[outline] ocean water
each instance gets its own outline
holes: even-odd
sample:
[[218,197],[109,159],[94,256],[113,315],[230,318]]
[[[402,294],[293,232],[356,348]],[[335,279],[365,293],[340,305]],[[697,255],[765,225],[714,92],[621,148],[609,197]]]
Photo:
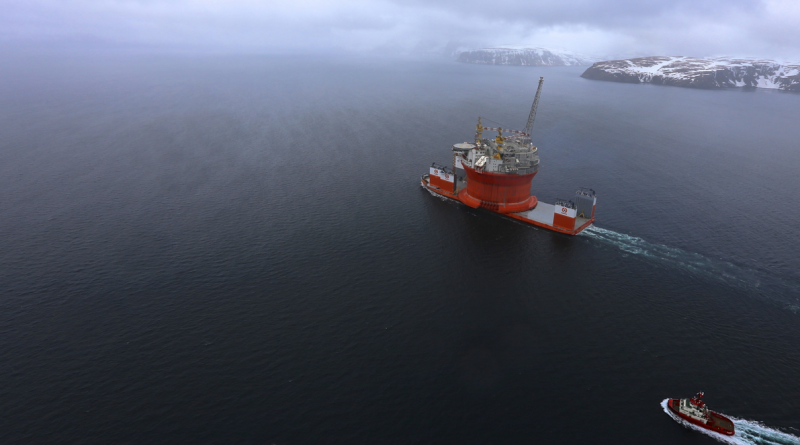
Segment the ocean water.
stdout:
[[[0,367],[0,443],[367,443],[715,443],[715,439],[678,423],[663,412],[661,400],[705,391],[710,408],[736,419],[739,443],[800,443],[800,205],[799,95],[772,91],[710,91],[581,80],[581,68],[480,66],[435,60],[250,56],[224,57],[14,56],[0,66]],[[542,164],[532,189],[542,202],[570,196],[579,185],[597,190],[597,224],[576,238],[553,233],[433,197],[419,187],[419,178],[433,161],[448,163],[452,143],[471,140],[478,115],[512,129],[524,126],[539,76],[546,77],[534,133]]]

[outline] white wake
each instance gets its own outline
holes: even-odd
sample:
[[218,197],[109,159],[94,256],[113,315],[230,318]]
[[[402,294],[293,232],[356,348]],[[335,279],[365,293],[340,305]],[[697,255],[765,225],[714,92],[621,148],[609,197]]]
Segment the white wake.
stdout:
[[765,273],[739,266],[723,260],[713,260],[700,254],[685,251],[681,249],[659,244],[651,243],[641,238],[612,231],[592,225],[580,233],[594,240],[614,247],[624,252],[643,257],[667,266],[683,269],[695,274],[721,281],[728,285],[732,285],[744,288],[756,289],[768,295],[782,295],[790,298],[780,301],[790,310],[796,313],[800,312],[800,300],[791,297],[800,295],[800,284],[791,282]]
[[702,255],[663,245],[651,243],[641,238],[615,232],[592,225],[586,229],[582,233],[598,241],[614,246],[625,252],[641,256],[664,263],[679,267],[699,274],[755,286],[759,285],[760,281],[755,272],[737,266],[729,262],[712,260]]
[[736,445],[800,445],[800,438],[793,435],[770,428],[758,422],[727,416],[734,423],[735,433],[733,436],[727,436],[711,431],[688,422],[671,412],[667,406],[668,398],[660,402],[664,412],[676,421],[686,427],[707,435],[721,442]]

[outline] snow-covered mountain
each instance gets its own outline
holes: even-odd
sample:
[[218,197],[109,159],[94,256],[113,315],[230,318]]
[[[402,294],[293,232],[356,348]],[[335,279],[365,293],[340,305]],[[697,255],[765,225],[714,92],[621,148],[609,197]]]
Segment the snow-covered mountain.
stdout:
[[562,51],[550,50],[544,48],[499,47],[495,48],[487,48],[461,52],[457,58],[459,62],[483,64],[502,65],[550,66],[581,66],[593,64],[598,59]]
[[655,56],[639,58],[598,62],[594,64],[583,73],[581,77],[591,79],[633,83],[648,83],[708,89],[715,89],[747,86],[751,87],[780,89],[790,91],[800,91],[800,63],[790,64],[783,64],[770,60],[719,58],[666,57]]

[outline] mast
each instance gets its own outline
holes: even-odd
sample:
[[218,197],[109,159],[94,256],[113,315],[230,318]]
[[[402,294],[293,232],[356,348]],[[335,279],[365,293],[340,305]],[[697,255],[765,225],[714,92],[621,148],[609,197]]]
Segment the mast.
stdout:
[[528,134],[528,138],[531,138],[531,134],[537,110],[541,92],[543,83],[543,77],[540,78],[537,90],[528,119],[524,132]]

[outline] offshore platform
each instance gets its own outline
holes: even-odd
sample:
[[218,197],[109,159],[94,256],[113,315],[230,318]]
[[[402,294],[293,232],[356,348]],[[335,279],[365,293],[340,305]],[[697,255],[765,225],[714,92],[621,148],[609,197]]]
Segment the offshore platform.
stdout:
[[[422,176],[420,185],[433,194],[458,201],[472,208],[483,208],[526,223],[573,236],[579,233],[594,222],[596,199],[595,190],[581,186],[570,199],[557,199],[554,204],[541,203],[531,192],[531,183],[539,168],[538,148],[532,144],[531,134],[538,106],[544,79],[540,77],[538,87],[524,131],[504,130],[499,127],[484,127],[478,117],[474,143],[464,142],[453,145],[453,163],[451,167],[432,164],[428,173]],[[497,132],[493,139],[483,138],[483,132]]]

